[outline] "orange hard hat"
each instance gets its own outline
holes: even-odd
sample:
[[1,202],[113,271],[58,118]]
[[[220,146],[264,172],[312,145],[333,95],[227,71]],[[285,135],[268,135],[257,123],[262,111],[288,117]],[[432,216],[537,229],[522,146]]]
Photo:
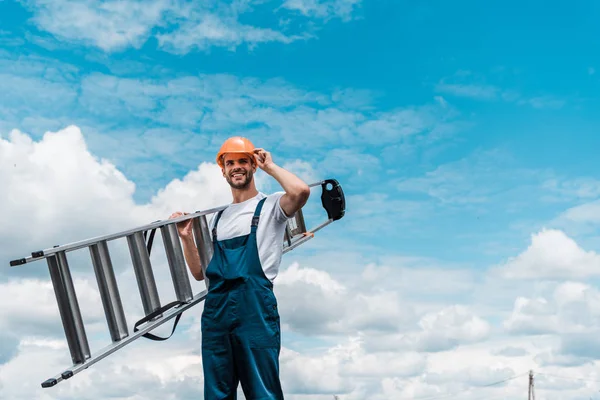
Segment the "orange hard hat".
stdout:
[[221,147],[216,157],[217,164],[222,168],[224,167],[222,157],[226,153],[244,153],[248,154],[252,157],[254,156],[253,152],[254,152],[255,147],[249,139],[239,136],[235,136],[237,137],[232,137],[226,140]]

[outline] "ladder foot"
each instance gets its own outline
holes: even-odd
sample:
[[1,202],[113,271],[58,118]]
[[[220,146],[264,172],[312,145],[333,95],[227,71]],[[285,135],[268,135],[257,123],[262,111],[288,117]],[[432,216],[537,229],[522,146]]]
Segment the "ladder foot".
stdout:
[[44,251],[42,250],[38,251],[36,251],[31,253],[32,257],[34,258],[43,257],[44,255]]

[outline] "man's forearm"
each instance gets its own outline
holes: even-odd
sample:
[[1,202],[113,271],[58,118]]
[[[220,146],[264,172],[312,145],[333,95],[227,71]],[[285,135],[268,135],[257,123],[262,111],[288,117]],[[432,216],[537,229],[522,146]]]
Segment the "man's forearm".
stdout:
[[186,261],[189,269],[192,274],[197,281],[200,281],[204,279],[202,268],[198,251],[194,242],[193,237],[188,237],[183,239],[182,240],[183,250]]

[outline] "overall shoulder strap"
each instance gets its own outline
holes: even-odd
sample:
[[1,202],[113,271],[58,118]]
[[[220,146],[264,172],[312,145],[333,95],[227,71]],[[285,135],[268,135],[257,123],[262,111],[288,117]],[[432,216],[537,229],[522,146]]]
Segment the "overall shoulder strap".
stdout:
[[224,209],[219,211],[215,219],[214,225],[213,226],[212,233],[213,241],[217,241],[217,226]]
[[252,219],[251,230],[251,232],[255,233],[259,222],[260,216],[261,211],[263,206],[266,199],[266,197],[262,199],[261,199],[256,207],[254,215]]

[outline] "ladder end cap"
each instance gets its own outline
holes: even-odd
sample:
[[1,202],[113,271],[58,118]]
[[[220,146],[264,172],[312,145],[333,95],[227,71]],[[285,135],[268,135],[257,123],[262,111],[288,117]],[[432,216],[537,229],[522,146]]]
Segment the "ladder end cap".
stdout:
[[42,250],[38,251],[36,251],[31,253],[32,257],[34,258],[43,257],[44,255],[44,251]]
[[57,379],[53,378],[50,378],[41,384],[41,385],[43,388],[47,388],[55,386],[58,382]]
[[26,263],[26,259],[24,258],[19,259],[10,261],[10,266],[15,266],[22,265]]
[[68,379],[74,375],[73,372],[74,371],[69,370],[62,373],[61,376],[64,380]]

